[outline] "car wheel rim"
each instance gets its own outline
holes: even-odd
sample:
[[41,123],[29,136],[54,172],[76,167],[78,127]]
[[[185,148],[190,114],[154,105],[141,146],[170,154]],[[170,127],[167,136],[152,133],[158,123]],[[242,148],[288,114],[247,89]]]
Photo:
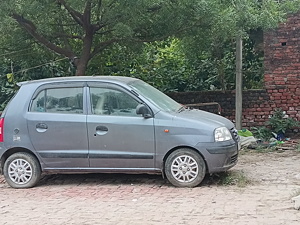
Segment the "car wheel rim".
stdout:
[[191,181],[195,180],[198,175],[199,171],[198,164],[194,158],[187,155],[183,155],[174,159],[171,166],[171,172],[174,178],[178,181],[184,183],[189,182],[193,182]]
[[32,173],[32,168],[30,164],[26,160],[22,159],[16,159],[10,163],[8,169],[8,173],[10,180],[17,184],[25,184],[30,181],[33,171]]

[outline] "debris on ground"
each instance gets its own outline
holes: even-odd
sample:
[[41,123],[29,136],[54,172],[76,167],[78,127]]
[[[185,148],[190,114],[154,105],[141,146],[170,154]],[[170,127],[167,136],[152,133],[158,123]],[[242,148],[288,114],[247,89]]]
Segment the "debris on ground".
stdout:
[[294,197],[292,198],[292,202],[294,202],[294,209],[299,210],[300,210],[300,195],[296,197]]
[[255,146],[257,142],[256,137],[255,139],[253,135],[249,130],[245,129],[243,129],[238,131],[238,134],[240,138],[241,147],[243,148],[244,147]]
[[244,148],[242,147],[247,147],[254,148],[252,147],[257,145],[257,141],[253,136],[247,137],[240,136],[241,147]]
[[293,150],[297,149],[299,144],[299,140],[289,139],[287,140],[286,140],[276,146],[276,149],[279,150]]
[[299,144],[300,143],[299,138],[294,139],[288,138],[281,139],[279,140],[275,137],[271,138],[267,141],[264,141],[260,139],[256,139],[250,131],[246,129],[244,129],[238,131],[238,135],[239,135],[242,148],[253,149],[270,148],[274,147],[277,150],[283,151],[288,150],[294,150],[298,148]]

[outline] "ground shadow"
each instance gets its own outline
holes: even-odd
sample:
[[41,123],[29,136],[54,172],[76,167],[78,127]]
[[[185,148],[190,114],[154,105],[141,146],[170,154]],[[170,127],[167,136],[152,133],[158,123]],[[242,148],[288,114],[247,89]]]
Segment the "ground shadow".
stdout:
[[[43,175],[37,186],[69,185],[113,185],[117,186],[122,185],[148,185],[161,187],[162,186],[174,186],[169,183],[167,179],[162,177],[161,175],[145,174],[130,174],[108,173],[110,174],[102,173],[93,173],[91,174],[59,174]],[[232,173],[230,172],[223,172],[210,175],[206,175],[200,186],[223,185],[225,180],[230,180]],[[224,184],[230,185],[230,182]]]

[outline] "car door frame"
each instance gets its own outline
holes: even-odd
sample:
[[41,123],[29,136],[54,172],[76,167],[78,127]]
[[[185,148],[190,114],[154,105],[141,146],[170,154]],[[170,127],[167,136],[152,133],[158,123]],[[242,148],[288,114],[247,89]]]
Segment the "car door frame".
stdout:
[[[149,154],[128,154],[116,151],[112,154],[104,151],[97,156],[96,152],[89,147],[89,158],[91,160],[94,158],[100,157],[105,160],[111,159],[115,159],[120,161],[123,160],[133,159],[136,160],[151,160],[151,166],[143,168],[142,167],[138,168],[133,167],[131,168],[127,167],[127,168],[123,167],[119,168],[115,167],[111,167],[95,168],[104,171],[111,171],[115,170],[117,172],[139,170],[149,171],[153,172],[155,164],[156,156],[155,132],[154,121],[154,115],[151,110],[150,106],[147,106],[151,112],[152,116],[151,118],[135,117],[133,118],[138,118],[142,120],[148,120],[147,123],[151,121],[153,137],[152,144],[153,151]],[[89,81],[87,84],[87,106],[88,114],[87,112],[88,117],[91,116],[98,116],[100,117],[104,115],[97,115],[93,114],[90,88],[95,88],[97,87],[102,88],[106,88],[123,92],[129,95],[139,103],[141,104],[145,104],[144,101],[139,98],[137,94],[133,90],[132,92],[127,88],[121,85],[114,83],[107,82],[103,82],[95,81],[97,82]],[[90,133],[89,124],[89,118],[87,118],[88,140],[90,140],[90,136],[91,137],[96,135],[94,133]],[[93,167],[90,160],[90,164],[91,170]],[[91,146],[91,144],[89,141],[89,146]]]
[[[63,88],[75,88],[79,87],[82,88],[82,104],[83,110],[82,114],[70,114],[48,113],[54,117],[59,115],[63,115],[63,117],[67,117],[69,115],[77,115],[74,117],[80,117],[84,120],[85,128],[83,132],[85,134],[83,138],[86,138],[86,141],[82,141],[82,149],[77,149],[55,150],[45,150],[37,149],[32,142],[33,147],[34,146],[35,150],[43,162],[45,171],[50,171],[54,170],[65,171],[71,170],[74,171],[78,169],[78,171],[88,170],[89,166],[88,159],[88,153],[87,126],[86,122],[87,112],[87,107],[86,98],[87,94],[86,81],[70,81],[66,82],[55,82],[47,84],[44,84],[37,88],[33,94],[31,99],[26,117],[28,119],[35,114],[36,116],[43,117],[40,115],[44,115],[48,112],[33,112],[30,110],[32,106],[33,100],[40,92],[48,89]],[[27,128],[29,133],[30,126],[27,120]],[[55,161],[61,158],[60,162]],[[38,120],[42,123],[43,123],[43,120]]]

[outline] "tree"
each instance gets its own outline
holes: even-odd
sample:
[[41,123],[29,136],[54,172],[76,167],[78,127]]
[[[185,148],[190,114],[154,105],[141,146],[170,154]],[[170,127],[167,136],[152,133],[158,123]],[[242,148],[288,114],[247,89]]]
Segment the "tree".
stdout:
[[[161,90],[189,90],[193,88],[206,88],[216,77],[220,77],[222,90],[226,89],[225,78],[234,66],[227,66],[234,54],[229,52],[227,45],[237,39],[238,44],[236,50],[238,56],[242,53],[243,41],[251,29],[275,27],[288,13],[299,9],[299,0],[278,1],[270,0],[150,0],[53,0],[1,0],[0,5],[0,17],[2,21],[0,25],[0,47],[5,53],[23,51],[36,54],[26,58],[6,56],[1,60],[3,74],[13,74],[15,79],[16,71],[30,79],[52,76],[52,74],[61,75],[72,74],[65,69],[71,66],[68,62],[60,60],[57,55],[65,57],[75,66],[75,75],[94,74],[97,69],[109,60],[105,58],[113,53],[117,54],[127,46],[126,50],[135,47],[145,46],[149,52],[142,51],[142,55],[133,55],[122,57],[124,61],[143,57],[145,64],[149,63],[148,59],[158,57],[164,61],[158,64],[159,76],[152,80],[151,76],[157,76],[155,64],[149,74],[151,80],[161,82]],[[195,63],[185,58],[177,48],[159,47],[160,42],[154,42],[154,46],[143,44],[150,42],[164,40],[177,40],[184,46],[194,43],[197,47],[189,48],[185,53],[195,56]],[[242,98],[240,94],[243,88],[242,83],[242,61],[237,59],[236,63],[238,72],[236,78],[241,78],[236,82],[237,94],[240,98],[236,103],[242,106]],[[35,68],[34,61],[41,65],[55,65],[55,73],[51,73],[52,69],[46,68],[35,69],[29,76],[25,69],[30,68]],[[171,67],[186,70],[179,73],[170,70]],[[170,79],[170,86],[166,81],[171,75],[177,79]],[[241,106],[236,111],[241,119]],[[172,57],[173,51],[178,55],[176,59]],[[143,70],[142,64],[134,67]],[[159,54],[167,50],[167,54],[159,56]],[[148,54],[154,54],[147,58],[143,56]],[[128,68],[127,72],[133,68],[131,64]],[[0,75],[2,80],[6,80],[6,77]],[[193,82],[196,76],[199,82]],[[240,123],[236,118],[238,129]],[[188,74],[193,74],[189,79]],[[145,72],[142,76],[148,76]],[[187,86],[187,82],[193,84]],[[118,65],[127,64],[122,62]],[[177,88],[172,88],[173,84]]]
[[209,10],[196,1],[190,0],[181,1],[173,0],[157,1],[159,0],[139,0],[135,1],[125,0],[44,0],[23,0],[18,1],[2,0],[0,7],[0,14],[9,25],[10,30],[17,30],[16,25],[23,29],[40,44],[52,51],[69,59],[73,63],[76,68],[76,75],[85,75],[88,64],[96,55],[100,54],[105,49],[115,43],[130,43],[134,42],[139,43],[165,39],[171,35],[178,34],[193,27],[202,26]]

